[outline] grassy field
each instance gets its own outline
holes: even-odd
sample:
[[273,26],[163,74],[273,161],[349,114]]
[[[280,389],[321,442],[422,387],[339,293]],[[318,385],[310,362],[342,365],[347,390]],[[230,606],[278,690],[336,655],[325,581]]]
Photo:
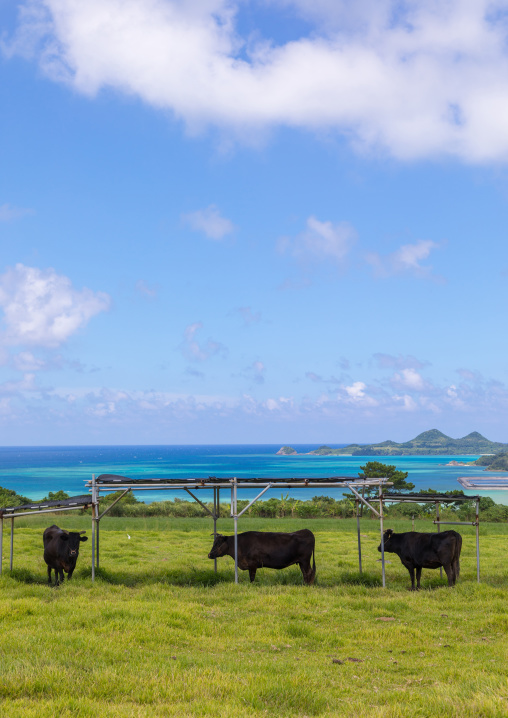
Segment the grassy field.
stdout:
[[[423,571],[422,592],[409,592],[409,575],[395,555],[387,555],[387,589],[381,588],[378,522],[366,519],[362,523],[364,574],[359,575],[354,520],[245,519],[240,530],[293,530],[308,526],[316,535],[317,585],[303,587],[299,568],[258,571],[255,584],[250,585],[247,572],[240,572],[240,585],[235,585],[232,559],[219,559],[217,576],[207,555],[212,543],[211,522],[203,519],[148,519],[106,518],[101,523],[101,568],[94,586],[90,579],[91,541],[83,544],[73,580],[57,588],[48,588],[42,553],[42,529],[54,521],[67,529],[90,529],[90,518],[73,515],[19,520],[14,533],[14,572],[8,570],[9,531],[4,532],[3,576],[0,580],[0,711],[6,718],[60,716],[219,716],[235,718],[266,716],[483,717],[508,717],[507,641],[508,629],[508,525],[488,524],[481,528],[482,584],[476,584],[475,541],[472,527],[459,527],[464,539],[459,583],[449,590],[437,571]],[[389,528],[408,531],[408,522],[390,521]],[[417,522],[416,530],[433,531],[432,523]],[[232,522],[223,520],[219,529],[230,533]]]

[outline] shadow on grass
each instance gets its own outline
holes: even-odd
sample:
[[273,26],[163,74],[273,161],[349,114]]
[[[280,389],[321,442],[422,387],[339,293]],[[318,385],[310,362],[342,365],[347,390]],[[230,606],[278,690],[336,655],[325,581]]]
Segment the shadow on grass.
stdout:
[[366,572],[361,573],[358,571],[355,572],[351,571],[346,571],[339,574],[339,579],[335,584],[344,585],[356,585],[370,587],[382,587],[382,580],[378,575]]
[[13,568],[12,572],[8,569],[3,571],[3,576],[24,584],[31,585],[48,585],[48,580],[47,573],[36,573],[28,569],[22,568]]
[[[191,569],[187,571],[177,570],[169,570],[159,574],[147,571],[142,572],[130,573],[127,571],[111,571],[106,569],[98,568],[95,572],[96,580],[106,584],[130,587],[147,586],[149,585],[160,584],[171,586],[191,586],[200,587],[213,586],[218,584],[231,582],[231,576],[208,570],[199,570]],[[91,580],[91,570],[89,570],[86,576]]]

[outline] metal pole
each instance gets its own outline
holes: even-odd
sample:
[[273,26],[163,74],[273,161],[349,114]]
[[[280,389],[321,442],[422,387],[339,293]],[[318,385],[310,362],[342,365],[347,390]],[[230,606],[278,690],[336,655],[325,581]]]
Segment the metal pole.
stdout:
[[0,516],[0,576],[2,575],[3,555],[3,516]]
[[[217,535],[217,489],[215,486],[213,490],[214,494],[214,510],[213,514],[214,530],[214,542]],[[216,574],[217,572],[217,558],[214,558],[214,570]]]
[[480,563],[479,540],[479,498],[476,501],[476,546],[477,568],[477,582],[480,583]]
[[415,529],[415,520],[414,520],[415,518],[413,513],[412,518],[412,530],[414,533]]
[[11,527],[10,548],[10,570],[12,573],[13,567],[13,547],[14,527],[14,519],[12,516],[11,521]]
[[[437,528],[437,532],[440,533],[440,511],[439,502],[436,502],[436,514]],[[441,565],[440,570],[440,576],[442,579],[443,575],[443,570]]]
[[95,538],[96,522],[97,508],[96,492],[95,473],[92,476],[92,583],[95,579]]
[[238,528],[237,495],[237,480],[234,476],[233,490],[234,494],[234,543],[235,565],[235,583],[238,584]]
[[96,567],[99,568],[100,554],[100,519],[97,511],[96,532]]
[[386,587],[385,568],[384,538],[383,513],[383,508],[382,487],[380,483],[378,487],[379,495],[379,502],[380,506],[379,511],[380,524],[381,540],[381,549],[382,571],[382,585],[384,589]]
[[355,499],[356,513],[357,525],[358,547],[359,569],[360,574],[362,574],[362,563],[361,546],[360,525],[359,506],[360,502],[359,499]]

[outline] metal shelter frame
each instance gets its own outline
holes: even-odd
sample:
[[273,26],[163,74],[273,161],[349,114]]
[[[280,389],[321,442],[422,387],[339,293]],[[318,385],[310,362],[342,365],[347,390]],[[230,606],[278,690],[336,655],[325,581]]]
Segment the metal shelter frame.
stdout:
[[[134,479],[112,474],[104,474],[85,482],[90,495],[82,495],[56,501],[35,502],[15,507],[0,508],[0,575],[2,574],[3,558],[3,529],[5,520],[11,521],[10,547],[10,571],[13,569],[14,535],[14,518],[37,514],[63,512],[92,508],[92,581],[94,581],[100,558],[100,520],[110,511],[112,507],[132,490],[138,491],[185,490],[212,517],[214,524],[214,538],[217,534],[217,521],[220,517],[220,488],[230,491],[230,518],[234,518],[235,574],[235,583],[238,583],[238,519],[271,488],[308,488],[325,487],[349,490],[355,495],[355,510],[357,525],[359,572],[363,573],[360,525],[360,504],[364,505],[379,519],[381,540],[382,586],[386,587],[384,540],[384,503],[434,503],[436,508],[436,518],[433,522],[438,528],[439,534],[441,525],[471,525],[476,527],[477,582],[480,581],[479,520],[479,496],[451,496],[440,494],[397,494],[383,493],[383,489],[392,485],[387,478],[361,480],[337,476],[325,478],[260,478],[232,479],[212,477],[193,479]],[[476,517],[474,522],[440,521],[440,504],[473,501],[476,505]],[[466,488],[485,489],[508,489],[508,478],[494,476],[488,478],[462,477],[457,480]],[[242,510],[238,511],[238,489],[262,489]],[[99,511],[100,494],[119,491],[123,492],[103,512]],[[209,509],[193,492],[204,489],[213,490],[213,510]],[[377,497],[365,499],[365,488],[378,488]],[[373,500],[379,504],[379,512],[372,504]],[[217,559],[214,559],[214,568],[217,572]]]
[[18,517],[25,517],[29,515],[87,509],[92,503],[90,495],[80,495],[66,499],[50,501],[35,502],[14,507],[0,508],[0,575],[2,574],[3,560],[3,529],[5,520],[10,520],[11,524],[10,543],[10,571],[13,571],[14,535],[14,519]]
[[[437,527],[437,531],[439,534],[441,525],[467,525],[476,527],[476,552],[477,574],[477,582],[480,583],[480,558],[479,535],[479,508],[480,496],[453,496],[437,494],[384,494],[382,497],[382,502],[391,503],[426,503],[435,504],[436,512],[436,518],[433,522]],[[475,521],[470,522],[464,521],[442,521],[440,518],[440,504],[448,504],[467,501],[474,501],[476,505]],[[441,566],[440,571],[441,578],[443,574]]]
[[[211,515],[214,523],[214,538],[217,534],[217,521],[220,517],[220,488],[231,491],[230,518],[234,518],[234,539],[235,583],[238,583],[238,519],[271,488],[309,488],[324,487],[350,490],[355,496],[360,574],[362,572],[359,506],[361,502],[379,518],[381,539],[382,585],[386,588],[384,545],[383,507],[382,488],[393,485],[388,478],[364,479],[364,480],[338,476],[323,478],[235,478],[229,479],[212,476],[205,478],[183,479],[170,479],[154,478],[132,479],[124,476],[112,474],[103,474],[97,477],[93,475],[85,484],[92,496],[92,581],[94,581],[100,558],[100,521],[116,503],[131,491],[170,490],[184,490]],[[262,490],[244,508],[238,511],[238,490],[257,488]],[[123,492],[103,512],[99,513],[100,492]],[[363,494],[366,487],[377,487],[378,491],[379,511],[374,508],[357,489],[363,489]],[[204,489],[213,489],[213,509],[212,511],[192,492]],[[217,560],[215,559],[214,568],[217,572]]]

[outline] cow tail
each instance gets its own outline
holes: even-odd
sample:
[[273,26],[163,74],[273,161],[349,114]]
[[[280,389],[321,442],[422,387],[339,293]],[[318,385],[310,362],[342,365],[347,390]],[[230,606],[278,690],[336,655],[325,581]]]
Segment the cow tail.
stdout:
[[455,572],[456,577],[458,578],[460,574],[460,556],[462,545],[462,537],[461,535],[457,533],[458,541],[457,539],[456,549]]
[[316,573],[315,554],[315,542],[313,546],[312,557],[313,562],[312,564],[312,568],[311,579],[309,582],[310,584],[314,583]]

